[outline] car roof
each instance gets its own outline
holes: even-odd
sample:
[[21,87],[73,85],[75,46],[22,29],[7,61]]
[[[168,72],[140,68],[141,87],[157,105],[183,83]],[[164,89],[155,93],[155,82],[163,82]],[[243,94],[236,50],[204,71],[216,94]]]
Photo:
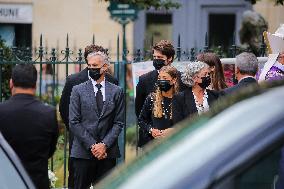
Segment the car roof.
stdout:
[[[233,146],[245,144],[249,139],[257,136],[262,131],[266,131],[272,120],[276,120],[283,119],[284,105],[284,87],[277,87],[263,94],[242,101],[226,109],[222,112],[211,119],[205,116],[200,118],[197,122],[179,131],[168,139],[161,142],[158,147],[154,148],[151,152],[148,152],[137,160],[124,168],[116,170],[115,176],[111,176],[101,183],[108,183],[107,188],[133,188],[137,189],[146,187],[142,183],[147,183],[147,188],[175,188],[177,183],[185,179],[189,179],[188,176],[204,169],[204,164],[211,161]],[[207,181],[200,179],[199,183],[194,183],[196,186],[201,183],[206,184]],[[104,188],[104,184],[100,184],[101,188]],[[269,107],[269,112],[265,107]],[[274,102],[277,98],[277,103]]]

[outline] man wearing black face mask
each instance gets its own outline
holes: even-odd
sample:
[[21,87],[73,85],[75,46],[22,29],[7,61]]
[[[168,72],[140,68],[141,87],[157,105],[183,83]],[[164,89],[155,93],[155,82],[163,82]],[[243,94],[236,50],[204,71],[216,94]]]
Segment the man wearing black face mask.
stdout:
[[[70,75],[66,78],[66,82],[62,92],[59,107],[60,114],[65,125],[68,131],[69,131],[69,107],[71,92],[73,87],[90,79],[90,74],[88,68],[88,67],[77,73]],[[107,51],[102,46],[94,45],[90,45],[85,48],[84,57],[87,64],[89,66],[87,58],[88,54],[99,51],[107,54]],[[68,182],[68,186],[69,188],[73,188],[73,170],[71,164],[71,160],[69,157],[68,166],[69,173]],[[118,85],[118,81],[111,74],[107,73],[106,72],[105,77],[106,81],[108,81],[116,85]],[[69,156],[70,158],[70,154],[73,140],[73,135],[70,131],[69,134]]]
[[118,136],[125,125],[124,122],[125,107],[124,92],[121,88],[105,80],[105,74],[108,68],[109,64],[107,55],[102,52],[94,52],[87,55],[90,80],[73,87],[70,99],[69,112],[69,123],[71,132],[74,134],[74,139],[71,152],[71,156],[73,164],[74,174],[74,189],[82,189],[89,188],[92,183],[95,183],[109,172],[116,164],[116,158],[120,158],[120,153],[118,145]]
[[[139,116],[142,108],[146,98],[150,93],[154,91],[156,82],[157,82],[158,77],[158,73],[161,68],[166,65],[171,65],[174,59],[175,51],[173,46],[171,42],[166,40],[161,40],[161,41],[155,44],[153,48],[153,65],[156,69],[143,75],[139,77],[139,81],[136,87],[135,109],[135,112],[138,119]],[[181,82],[180,75],[181,75],[179,72],[178,82],[180,87],[180,91],[182,91],[187,87]],[[142,146],[144,143],[141,132],[139,130],[139,142],[138,146]]]

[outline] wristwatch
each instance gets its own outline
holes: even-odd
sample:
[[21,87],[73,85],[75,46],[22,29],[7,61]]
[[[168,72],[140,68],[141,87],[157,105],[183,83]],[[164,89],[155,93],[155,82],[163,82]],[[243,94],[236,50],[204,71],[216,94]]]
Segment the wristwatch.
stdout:
[[149,133],[151,136],[152,132],[152,128],[150,128]]

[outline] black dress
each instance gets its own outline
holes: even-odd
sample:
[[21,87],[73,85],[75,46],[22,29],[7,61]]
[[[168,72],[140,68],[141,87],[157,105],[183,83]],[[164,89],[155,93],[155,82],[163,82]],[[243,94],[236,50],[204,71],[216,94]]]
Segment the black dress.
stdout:
[[147,143],[151,140],[154,139],[150,133],[150,129],[153,128],[161,130],[164,130],[172,127],[173,125],[173,121],[171,117],[172,111],[171,112],[172,104],[172,98],[163,97],[162,105],[163,109],[163,117],[159,118],[154,117],[152,110],[153,110],[153,98],[150,93],[146,99],[138,119],[138,122],[141,132],[142,130],[143,136],[146,140],[145,141],[139,140],[138,145],[139,146],[141,147]]

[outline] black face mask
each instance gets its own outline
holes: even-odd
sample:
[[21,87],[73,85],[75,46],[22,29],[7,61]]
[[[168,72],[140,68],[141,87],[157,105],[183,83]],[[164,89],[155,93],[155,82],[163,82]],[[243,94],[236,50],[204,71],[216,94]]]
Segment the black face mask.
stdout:
[[165,60],[161,59],[154,59],[153,62],[153,66],[154,66],[156,70],[160,70],[164,65],[165,67]]
[[172,87],[172,85],[171,85],[169,80],[157,80],[157,85],[159,86],[160,90],[165,92],[169,91]]
[[211,78],[209,74],[208,76],[200,78],[202,79],[202,83],[198,83],[198,84],[201,88],[206,89],[211,83]]
[[100,72],[101,68],[88,68],[89,72],[89,76],[94,80],[96,81],[97,80],[101,77],[102,74]]

